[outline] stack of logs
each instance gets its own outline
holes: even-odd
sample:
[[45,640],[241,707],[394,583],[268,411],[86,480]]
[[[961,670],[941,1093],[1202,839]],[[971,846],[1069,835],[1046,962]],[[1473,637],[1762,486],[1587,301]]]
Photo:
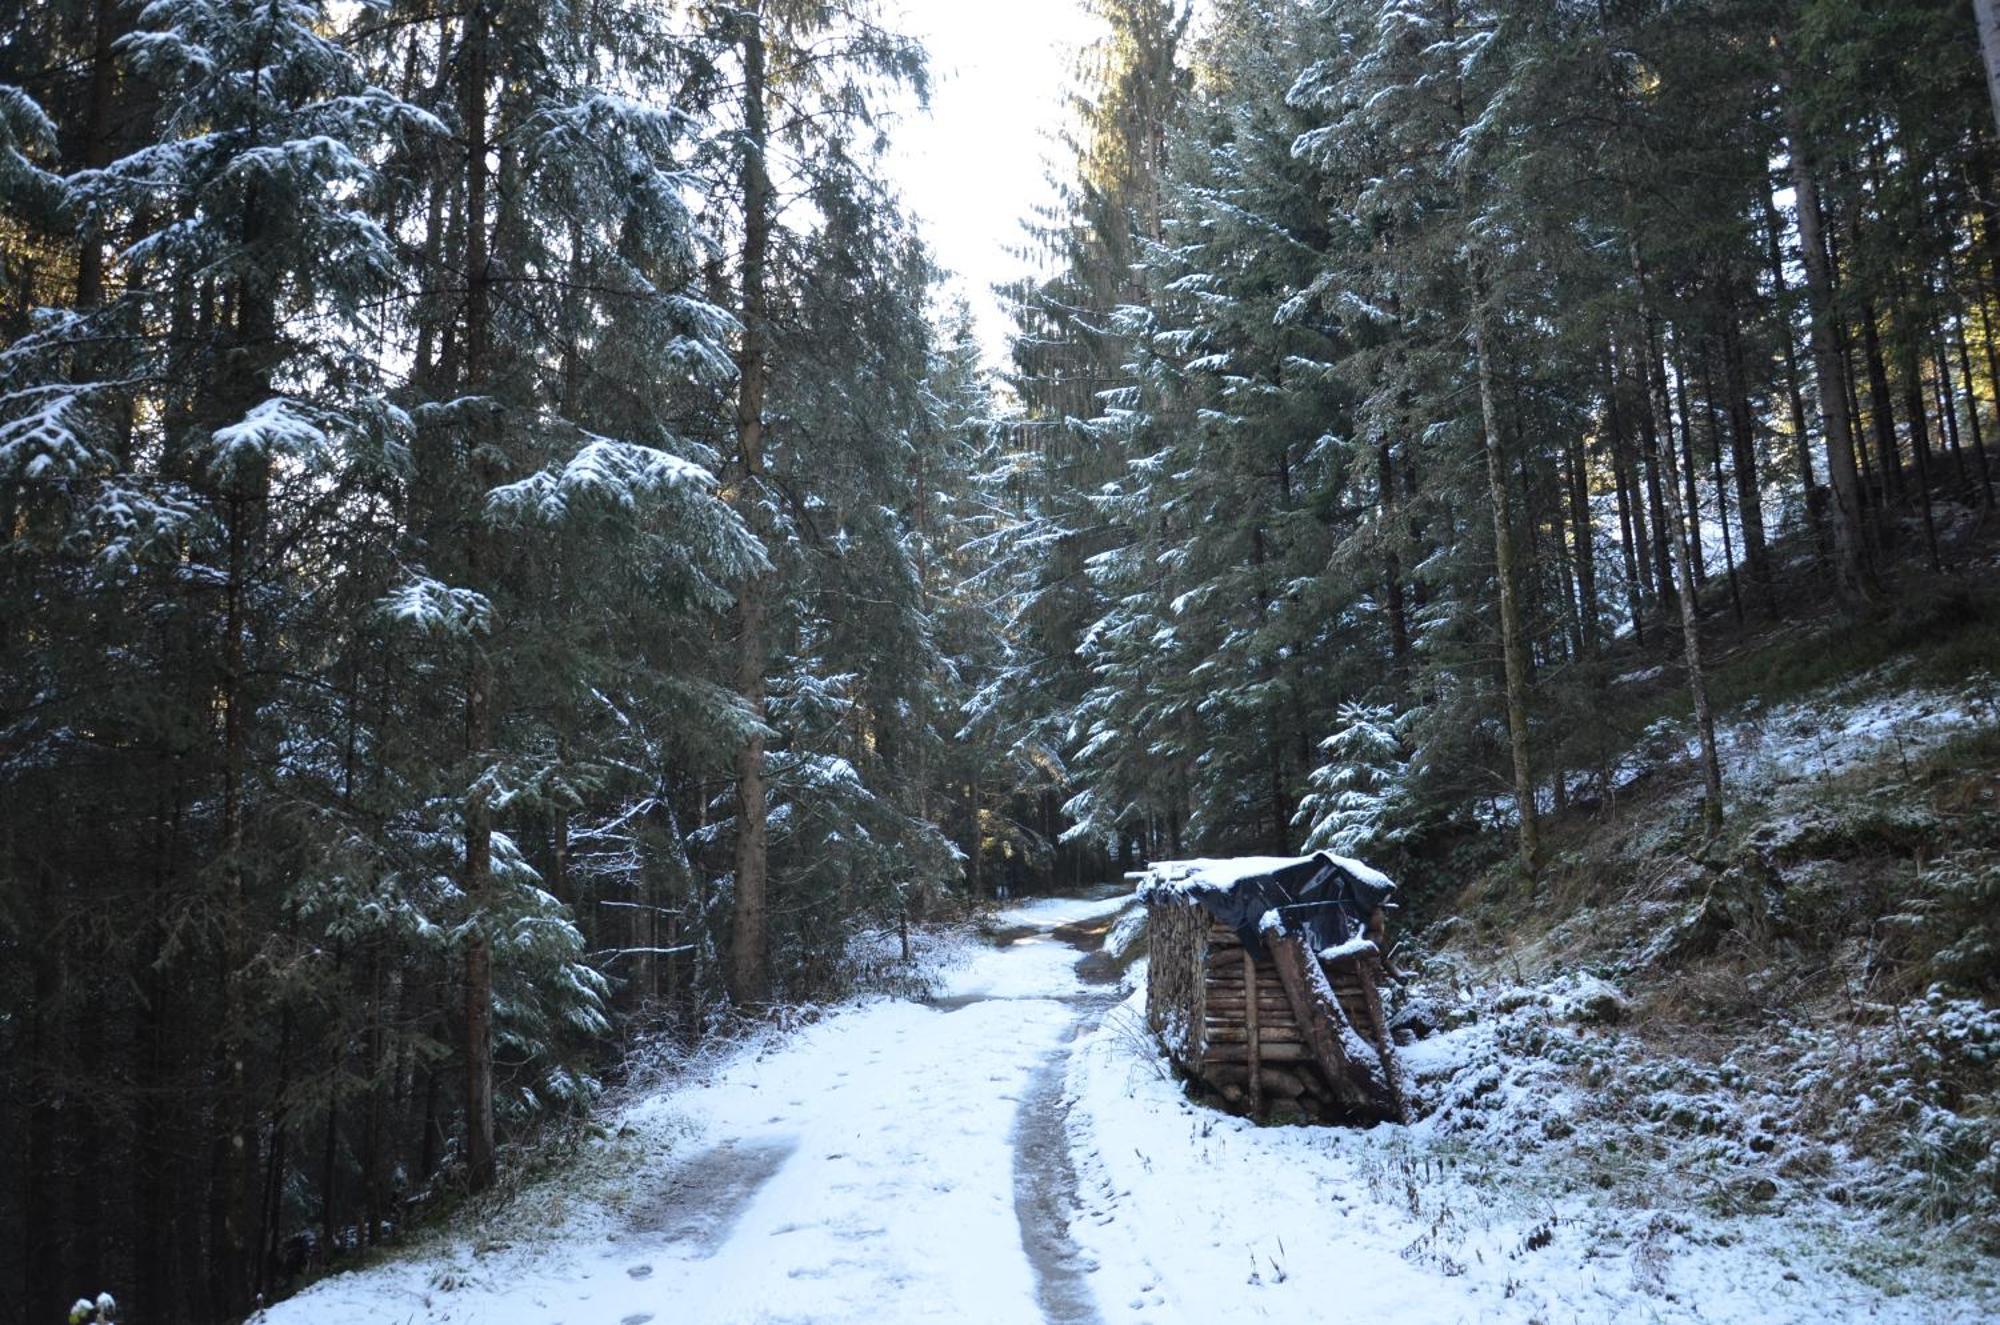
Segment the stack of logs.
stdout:
[[[1389,1038],[1376,987],[1377,956],[1369,950],[1323,963],[1297,935],[1268,935],[1269,958],[1256,961],[1230,928],[1208,921],[1199,1002],[1201,1021],[1194,1072],[1232,1102],[1261,1117],[1269,1100],[1299,1101],[1328,1116],[1398,1117],[1403,1110],[1395,1091]],[[1374,1062],[1355,1062],[1355,1039],[1341,1034],[1337,1022],[1342,1020],[1373,1052]],[[1299,1008],[1310,1013],[1301,1025]]]

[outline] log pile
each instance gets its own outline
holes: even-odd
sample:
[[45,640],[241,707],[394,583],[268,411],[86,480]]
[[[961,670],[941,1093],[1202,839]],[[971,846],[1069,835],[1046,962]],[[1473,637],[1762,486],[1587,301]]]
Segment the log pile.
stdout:
[[1190,1062],[1200,1057],[1206,990],[1203,934],[1209,923],[1207,915],[1196,905],[1153,907],[1149,913],[1148,1016],[1150,1029],[1177,1062]]
[[1378,995],[1379,959],[1370,945],[1325,964],[1297,935],[1271,935],[1266,958],[1254,959],[1235,931],[1213,920],[1197,903],[1158,896],[1150,901],[1149,1021],[1178,1067],[1235,1106],[1261,1118],[1276,1100],[1328,1120],[1371,1121],[1400,1119],[1404,1115],[1393,1064],[1393,1051]]

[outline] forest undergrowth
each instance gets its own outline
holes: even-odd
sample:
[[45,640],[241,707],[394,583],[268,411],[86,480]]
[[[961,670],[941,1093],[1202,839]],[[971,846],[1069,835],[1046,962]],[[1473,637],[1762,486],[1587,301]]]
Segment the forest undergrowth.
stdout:
[[[1469,1054],[1411,1058],[1420,1096],[1438,1134],[1463,1141],[1472,1163],[1530,1159],[1559,1186],[1627,1196],[1636,1208],[1678,1207],[1676,1218],[1764,1213],[1828,1227],[1842,1247],[1871,1246],[1853,1272],[1936,1256],[1977,1277],[2000,1247],[2000,1020],[1991,1002],[2000,978],[2000,684],[2000,601],[1990,587],[1991,536],[1971,533],[1958,550],[1962,572],[1942,582],[1905,583],[1859,621],[1811,614],[1735,632],[1719,620],[1713,681],[1728,791],[1722,830],[1708,832],[1677,680],[1661,673],[1611,687],[1603,728],[1640,735],[1606,794],[1546,820],[1549,864],[1532,887],[1500,861],[1455,893],[1440,887],[1414,918],[1424,927],[1399,959],[1419,972],[1399,1017],[1419,1034],[1478,1025]],[[1855,1241],[1856,1220],[1883,1236]]]

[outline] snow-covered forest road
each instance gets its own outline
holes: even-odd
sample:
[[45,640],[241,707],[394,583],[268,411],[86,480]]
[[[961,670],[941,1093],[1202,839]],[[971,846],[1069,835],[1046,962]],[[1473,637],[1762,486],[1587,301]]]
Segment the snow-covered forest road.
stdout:
[[482,1224],[431,1235],[372,1267],[332,1277],[259,1317],[260,1325],[381,1325],[444,1321],[502,1325],[711,1325],[947,1321],[962,1325],[1172,1325],[1223,1320],[1439,1325],[1455,1322],[1972,1322],[1992,1303],[1938,1294],[1918,1267],[1889,1265],[1842,1213],[1802,1208],[1779,1220],[1706,1214],[1690,1192],[1658,1191],[1646,1205],[1559,1179],[1508,1131],[1519,1101],[1557,1089],[1497,1058],[1490,1019],[1425,1041],[1405,1053],[1418,1081],[1469,1083],[1494,1112],[1477,1138],[1430,1119],[1409,1128],[1262,1127],[1191,1104],[1159,1066],[1136,995],[1120,1006],[1104,959],[1088,952],[1126,898],[1039,901],[1001,915],[1001,939],[950,972],[931,1002],[880,999],[846,1008],[626,1107],[609,1136],[558,1175],[535,1183]]
[[1007,917],[1028,931],[955,971],[935,1004],[881,1000],[812,1028],[768,1056],[733,1064],[714,1085],[645,1102],[625,1118],[624,1150],[670,1147],[665,1161],[617,1180],[600,1210],[547,1209],[548,1225],[535,1229],[538,1198],[480,1247],[459,1247],[331,1280],[267,1313],[272,1325],[421,1320],[579,1325],[638,1325],[646,1321],[1088,1321],[1098,1318],[1065,1230],[1073,1200],[1060,1108],[1067,1044],[1114,1000],[1078,978],[1079,952],[1053,930],[1116,910],[1116,900],[1037,903]]

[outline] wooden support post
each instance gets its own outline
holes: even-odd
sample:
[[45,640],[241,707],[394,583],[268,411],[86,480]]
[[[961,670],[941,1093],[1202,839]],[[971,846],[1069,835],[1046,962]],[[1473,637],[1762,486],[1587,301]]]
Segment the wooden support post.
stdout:
[[1248,1054],[1248,1091],[1252,1115],[1260,1120],[1263,1115],[1263,1092],[1261,1050],[1259,1039],[1259,1013],[1257,1005],[1257,967],[1254,959],[1246,948],[1243,952],[1244,974],[1248,996],[1246,1006],[1246,1019]]
[[1388,1083],[1389,1063],[1352,1062],[1347,1055],[1335,1027],[1352,1028],[1315,955],[1298,934],[1272,935],[1267,943],[1276,970],[1293,1005],[1295,1016],[1311,1053],[1340,1106],[1358,1116],[1397,1120],[1401,1111]]
[[1363,993],[1369,1019],[1369,1035],[1381,1062],[1384,1081],[1394,1110],[1394,1121],[1404,1122],[1408,1120],[1407,1104],[1402,1095],[1394,1060],[1393,1039],[1380,1001],[1379,988],[1375,973],[1380,959],[1369,956],[1354,959],[1353,965]]

